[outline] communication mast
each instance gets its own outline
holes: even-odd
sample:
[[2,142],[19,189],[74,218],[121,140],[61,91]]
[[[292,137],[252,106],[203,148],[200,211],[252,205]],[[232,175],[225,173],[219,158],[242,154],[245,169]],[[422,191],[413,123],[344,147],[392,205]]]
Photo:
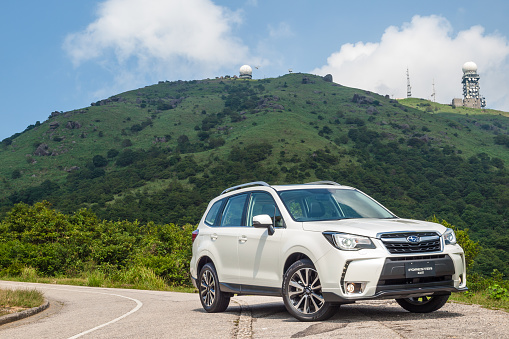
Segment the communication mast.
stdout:
[[411,93],[411,86],[410,84],[409,71],[407,66],[407,98],[410,98],[412,96]]
[[432,88],[432,92],[431,97],[433,97],[433,102],[436,102],[436,94],[435,89],[434,80],[433,78]]

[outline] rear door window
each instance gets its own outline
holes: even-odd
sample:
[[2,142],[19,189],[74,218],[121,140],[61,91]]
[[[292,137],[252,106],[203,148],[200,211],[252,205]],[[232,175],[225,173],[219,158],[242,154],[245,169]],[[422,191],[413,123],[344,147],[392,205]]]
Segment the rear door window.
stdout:
[[210,226],[216,225],[216,221],[219,213],[224,202],[224,200],[220,200],[216,202],[215,202],[210,209],[205,219],[205,223],[209,225]]
[[243,226],[244,224],[243,219],[244,221],[244,212],[247,194],[242,194],[230,197],[227,202],[222,215],[221,222],[221,226]]

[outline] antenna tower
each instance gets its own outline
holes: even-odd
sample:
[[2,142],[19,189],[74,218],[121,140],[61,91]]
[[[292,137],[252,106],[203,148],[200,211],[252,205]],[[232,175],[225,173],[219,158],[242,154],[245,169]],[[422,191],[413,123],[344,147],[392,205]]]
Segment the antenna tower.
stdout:
[[434,79],[433,78],[433,83],[432,85],[433,91],[431,95],[433,98],[433,102],[436,102],[436,95],[434,83]]
[[411,93],[411,86],[410,84],[409,71],[407,66],[407,98],[410,98],[412,96]]

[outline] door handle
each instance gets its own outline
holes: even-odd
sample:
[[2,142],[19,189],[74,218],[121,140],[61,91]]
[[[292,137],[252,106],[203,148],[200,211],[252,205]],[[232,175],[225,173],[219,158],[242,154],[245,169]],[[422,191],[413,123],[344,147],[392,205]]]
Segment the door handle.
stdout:
[[211,240],[215,241],[216,239],[217,241],[218,235],[214,233],[215,234],[211,234],[210,236]]
[[247,236],[244,235],[239,237],[239,241],[240,243],[244,243],[248,240]]

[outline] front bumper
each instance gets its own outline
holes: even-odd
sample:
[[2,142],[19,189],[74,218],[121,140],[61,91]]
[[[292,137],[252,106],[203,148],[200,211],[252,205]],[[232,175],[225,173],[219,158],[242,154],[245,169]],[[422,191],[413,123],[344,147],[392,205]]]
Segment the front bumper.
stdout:
[[[463,251],[458,247],[450,247],[448,251],[423,255],[391,255],[381,249],[355,251],[357,252],[332,251],[315,263],[321,276],[322,292],[326,301],[341,303],[350,303],[359,300],[382,299],[388,298],[395,299],[417,297],[427,295],[445,295],[454,292],[466,291],[466,271]],[[410,264],[425,268],[427,263],[433,267],[433,273],[413,276],[406,273]],[[353,283],[356,287],[349,293],[347,286]],[[335,263],[332,268],[331,263]]]

